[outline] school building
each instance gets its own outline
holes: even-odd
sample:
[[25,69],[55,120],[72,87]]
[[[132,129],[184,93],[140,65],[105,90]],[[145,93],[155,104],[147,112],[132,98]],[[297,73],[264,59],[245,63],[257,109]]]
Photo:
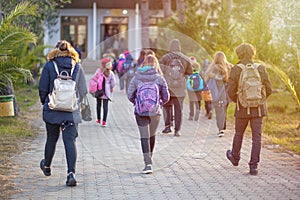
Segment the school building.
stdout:
[[[45,30],[44,45],[55,45],[57,41],[62,40],[73,41],[76,45],[77,43],[82,51],[83,58],[94,60],[100,59],[102,54],[110,47],[122,50],[118,52],[118,54],[127,49],[132,52],[135,58],[138,56],[139,51],[141,48],[141,8],[139,0],[72,0],[72,4],[66,4],[63,9],[59,9],[58,22],[55,26],[52,27],[54,31]],[[155,44],[157,33],[157,23],[163,19],[163,6],[161,0],[149,0],[149,43],[154,46]],[[171,0],[172,11],[176,6],[176,0]]]

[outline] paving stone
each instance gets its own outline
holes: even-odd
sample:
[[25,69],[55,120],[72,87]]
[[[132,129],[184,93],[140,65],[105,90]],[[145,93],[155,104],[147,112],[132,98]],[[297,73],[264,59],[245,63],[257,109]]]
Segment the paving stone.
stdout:
[[[157,139],[153,159],[154,174],[146,175],[140,173],[144,166],[138,130],[133,113],[133,106],[128,101],[124,93],[120,93],[118,86],[112,96],[113,102],[109,102],[108,127],[102,128],[93,120],[79,125],[79,136],[77,140],[77,150],[78,156],[76,172],[77,186],[70,188],[65,185],[66,177],[66,164],[64,148],[61,137],[58,143],[52,165],[52,173],[51,177],[45,177],[39,168],[39,163],[43,155],[46,134],[43,126],[39,135],[32,141],[27,143],[28,149],[11,159],[19,168],[12,168],[12,172],[16,177],[14,181],[15,187],[20,191],[9,199],[134,199],[168,199],[172,200],[181,199],[187,200],[194,199],[300,199],[300,182],[299,157],[281,153],[276,153],[273,149],[262,148],[258,176],[250,176],[248,164],[251,148],[251,138],[246,134],[243,144],[240,163],[238,167],[233,167],[227,159],[225,154],[226,150],[231,148],[234,131],[229,129],[221,139],[216,136],[217,131],[215,117],[211,120],[206,119],[202,110],[199,122],[188,121],[188,104],[184,105],[183,115],[182,136],[177,138],[170,134],[162,134],[163,122],[162,118],[158,128]],[[95,119],[95,100],[89,95],[89,101],[91,105],[93,117]],[[87,74],[87,82],[90,78],[92,74]]]

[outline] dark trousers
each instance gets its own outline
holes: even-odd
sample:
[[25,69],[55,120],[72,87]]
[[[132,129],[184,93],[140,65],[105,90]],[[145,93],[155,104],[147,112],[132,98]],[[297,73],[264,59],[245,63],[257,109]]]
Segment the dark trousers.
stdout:
[[175,127],[175,131],[179,131],[181,129],[182,119],[182,115],[183,103],[184,97],[177,97],[171,96],[169,101],[173,103],[167,103],[167,104],[163,106],[165,119],[165,126],[167,127],[171,125],[172,113],[172,104],[174,107],[174,113]]
[[206,114],[210,114],[208,113],[212,112],[212,101],[205,101],[205,106]]
[[192,117],[196,114],[197,115],[199,115],[201,106],[201,101],[189,101],[189,110],[190,108],[189,116]]
[[45,159],[45,166],[51,166],[52,160],[55,153],[56,147],[57,142],[60,134],[61,129],[62,131],[63,142],[64,144],[66,157],[68,170],[67,171],[68,173],[72,172],[75,173],[75,167],[77,158],[76,139],[77,135],[78,135],[76,126],[73,124],[67,124],[63,126],[46,123],[47,136],[47,140],[46,142],[44,155]]
[[101,111],[102,101],[103,103],[103,116],[102,120],[105,121],[106,121],[108,113],[108,101],[110,100],[106,99],[98,99],[97,97],[97,119],[101,119],[100,114],[101,116]]
[[142,116],[136,115],[136,121],[139,129],[141,144],[144,160],[145,165],[150,164],[152,164],[152,157],[155,144],[155,142],[156,136],[155,138],[157,128],[159,124],[160,119],[160,115],[150,116]]
[[251,156],[249,164],[251,166],[257,167],[258,164],[260,160],[261,143],[262,123],[262,117],[257,117],[255,118],[236,118],[235,121],[235,131],[236,131],[235,135],[233,139],[233,144],[232,153],[235,160],[240,160],[240,154],[242,143],[243,138],[245,130],[248,124],[249,121],[252,133],[252,143]]

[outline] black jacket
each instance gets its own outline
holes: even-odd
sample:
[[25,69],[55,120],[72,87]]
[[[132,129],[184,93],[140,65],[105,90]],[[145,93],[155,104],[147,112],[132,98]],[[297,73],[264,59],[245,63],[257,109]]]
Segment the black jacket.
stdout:
[[[231,70],[229,78],[228,87],[228,95],[232,101],[237,102],[237,94],[239,79],[242,69],[236,65],[231,69]],[[239,106],[239,110],[238,110],[236,105],[235,113],[235,117],[239,118],[258,117],[260,116],[259,113],[259,109],[257,108],[250,108],[250,114],[247,114],[247,108],[245,108],[240,105]],[[271,82],[270,82],[268,74],[264,66],[260,65],[258,68],[261,77],[262,83],[265,86],[266,90],[266,97],[267,97],[272,93],[272,89]],[[261,112],[261,116],[265,116],[267,115],[266,103],[265,105],[260,106]],[[252,63],[252,61],[248,61],[250,62],[240,62],[237,64],[241,63],[243,64]]]

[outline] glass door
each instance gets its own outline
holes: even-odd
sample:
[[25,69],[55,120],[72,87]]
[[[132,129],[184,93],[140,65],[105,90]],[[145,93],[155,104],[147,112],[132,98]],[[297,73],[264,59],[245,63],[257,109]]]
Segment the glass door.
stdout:
[[76,46],[81,50],[82,54],[82,58],[86,58],[87,54],[87,17],[73,16],[62,16],[61,19],[61,40],[66,40],[73,44],[75,46]]

